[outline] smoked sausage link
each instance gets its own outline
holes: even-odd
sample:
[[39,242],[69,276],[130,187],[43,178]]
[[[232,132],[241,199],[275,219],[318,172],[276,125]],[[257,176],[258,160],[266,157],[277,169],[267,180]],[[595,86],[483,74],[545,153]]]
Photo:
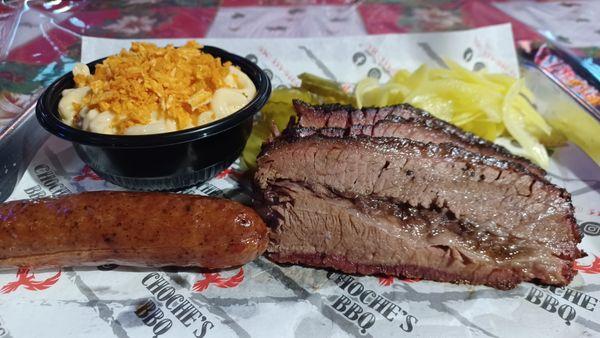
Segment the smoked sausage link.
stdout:
[[87,192],[56,198],[16,201],[0,204],[0,268],[98,265],[110,263],[135,266],[196,266],[211,269],[227,268],[241,265],[253,260],[263,253],[268,243],[268,231],[266,225],[254,210],[233,201],[206,197],[165,193],[115,192]]

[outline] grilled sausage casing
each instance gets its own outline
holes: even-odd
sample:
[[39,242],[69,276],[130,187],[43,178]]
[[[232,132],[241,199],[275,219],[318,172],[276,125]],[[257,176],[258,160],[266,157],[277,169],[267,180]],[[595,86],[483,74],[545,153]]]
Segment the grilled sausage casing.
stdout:
[[225,268],[245,264],[263,253],[268,243],[267,226],[254,210],[232,201],[198,196],[160,193],[118,192],[88,192],[75,195],[29,201],[16,201],[0,204],[0,268],[96,265],[110,263],[137,266],[197,266],[210,269]]

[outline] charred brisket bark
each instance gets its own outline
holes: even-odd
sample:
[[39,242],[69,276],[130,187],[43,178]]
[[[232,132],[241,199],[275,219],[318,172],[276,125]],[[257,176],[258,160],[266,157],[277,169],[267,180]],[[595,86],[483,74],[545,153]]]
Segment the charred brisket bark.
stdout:
[[[442,142],[433,142],[431,134],[418,130],[429,128],[424,124],[410,122],[413,132],[373,137],[373,131],[390,122],[395,110],[412,110],[408,105],[385,108],[369,113],[362,111],[363,116],[376,116],[365,121],[352,117],[362,114],[348,108],[325,109],[297,103],[299,122],[288,127],[281,136],[264,146],[258,161],[255,183],[262,194],[262,206],[265,217],[273,228],[268,254],[273,261],[337,269],[348,273],[385,274],[442,281],[489,285],[501,289],[512,288],[524,280],[554,285],[567,285],[574,276],[573,262],[583,254],[576,246],[580,239],[576,226],[569,194],[534,172],[535,166],[523,159],[517,160],[490,145],[473,146],[476,142],[458,142],[460,129],[456,129]],[[371,131],[365,132],[364,126],[372,126]]]
[[504,148],[437,118],[422,110],[407,104],[403,104],[380,108],[355,109],[350,106],[344,106],[335,104],[315,106],[309,105],[296,99],[293,103],[299,117],[298,128],[305,128],[304,133],[310,133],[313,129],[332,128],[346,136],[356,136],[361,135],[377,137],[386,137],[407,138],[426,143],[452,143],[470,151],[517,163],[521,165],[532,173],[541,177],[545,177],[545,171],[525,158],[513,155]]

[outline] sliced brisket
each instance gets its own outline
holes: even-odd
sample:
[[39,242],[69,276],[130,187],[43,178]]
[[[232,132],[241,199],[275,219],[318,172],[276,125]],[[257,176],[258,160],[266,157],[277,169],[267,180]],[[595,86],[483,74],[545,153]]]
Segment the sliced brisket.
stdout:
[[[264,215],[273,228],[272,241],[267,251],[270,258],[278,262],[333,268],[349,273],[386,274],[443,281],[490,285],[502,289],[511,288],[521,281],[534,281],[555,285],[567,285],[574,275],[573,262],[583,254],[576,246],[580,239],[576,226],[569,194],[508,157],[501,158],[467,150],[456,143],[426,143],[407,138],[373,137],[358,133],[350,137],[348,130],[353,125],[308,123],[301,113],[299,125],[290,125],[282,135],[263,147],[254,182],[261,192]],[[334,110],[326,120],[332,121],[334,115],[342,121],[343,110]],[[378,125],[370,120],[361,125]]]
[[532,173],[541,177],[545,176],[544,170],[526,159],[511,154],[504,148],[479,137],[471,133],[466,132],[455,126],[437,118],[422,110],[407,104],[403,104],[380,108],[371,108],[357,109],[347,106],[333,104],[316,106],[309,105],[301,101],[295,100],[294,105],[299,118],[298,128],[306,128],[305,133],[310,134],[314,129],[329,128],[334,128],[348,136],[354,136],[361,135],[377,137],[388,137],[407,138],[426,143],[453,143],[467,150],[488,156],[492,156],[520,164]]

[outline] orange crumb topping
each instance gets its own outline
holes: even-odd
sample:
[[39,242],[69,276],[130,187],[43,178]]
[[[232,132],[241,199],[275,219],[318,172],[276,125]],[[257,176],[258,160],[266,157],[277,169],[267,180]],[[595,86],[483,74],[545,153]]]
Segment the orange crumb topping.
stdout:
[[95,73],[90,76],[76,75],[74,79],[77,87],[89,86],[91,89],[84,99],[83,104],[91,110],[110,111],[115,115],[114,126],[121,134],[126,128],[136,124],[147,124],[151,122],[152,113],[156,112],[158,119],[169,118],[176,121],[178,129],[188,128],[197,122],[198,115],[209,109],[210,100],[215,90],[225,87],[224,79],[229,73],[230,62],[221,63],[221,59],[200,51],[201,46],[194,41],[189,41],[186,45],[176,48],[171,45],[161,48],[151,43],[133,43],[129,51],[123,50],[117,55],[109,57],[95,68]]

